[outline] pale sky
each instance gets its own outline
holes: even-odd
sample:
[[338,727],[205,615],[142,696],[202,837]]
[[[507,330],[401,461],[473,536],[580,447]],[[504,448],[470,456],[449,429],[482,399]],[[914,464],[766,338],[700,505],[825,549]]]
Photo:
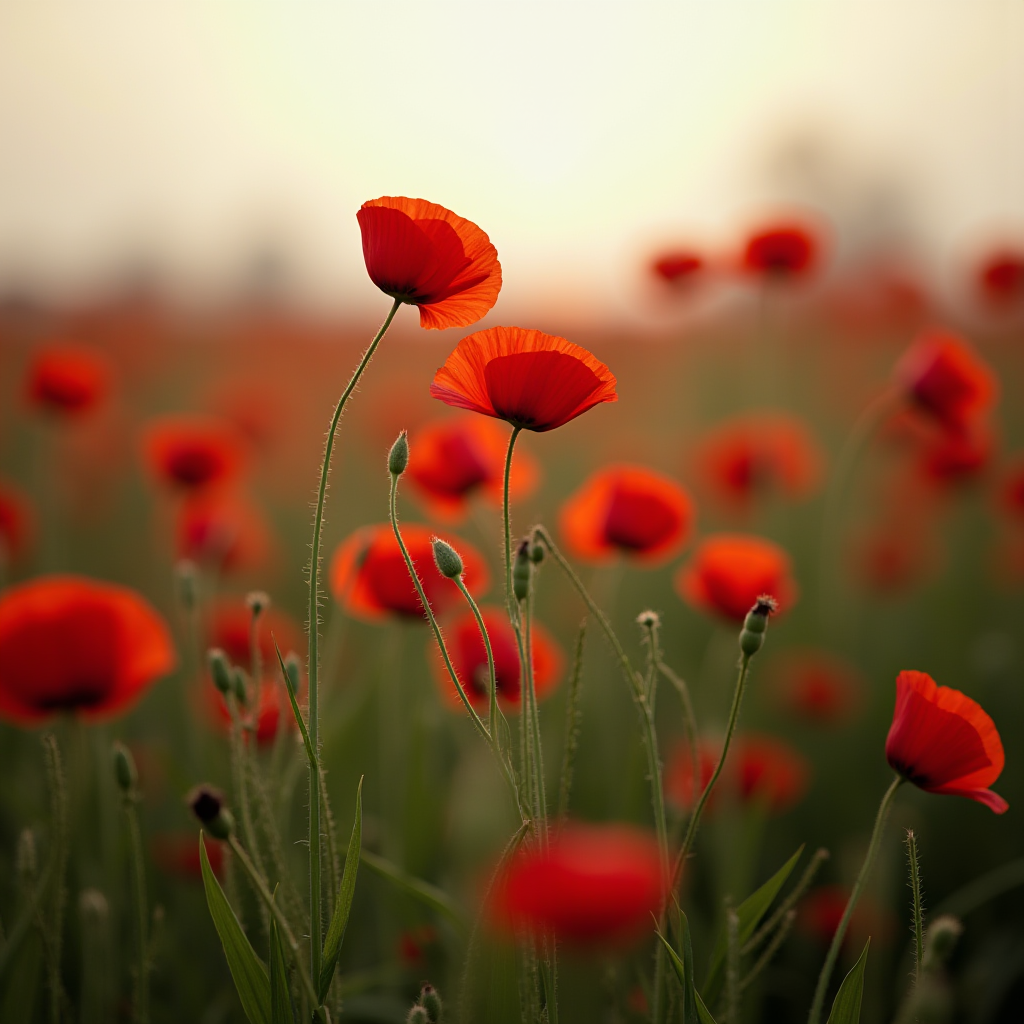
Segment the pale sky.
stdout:
[[[45,2],[0,4],[0,285],[14,280],[80,289],[104,280],[138,254],[179,284],[215,293],[238,282],[248,253],[273,239],[285,255],[295,293],[334,310],[361,314],[381,305],[362,268],[356,211],[361,201],[386,194],[419,195],[480,223],[495,243],[505,270],[504,308],[576,306],[600,317],[622,311],[636,266],[654,242],[676,238],[725,247],[762,211],[797,198],[823,203],[852,238],[885,196],[940,269],[974,240],[1003,230],[1024,238],[1024,2],[1020,0],[680,0],[674,3],[445,3],[125,2]],[[779,151],[814,138],[817,161],[800,175],[780,167]]]

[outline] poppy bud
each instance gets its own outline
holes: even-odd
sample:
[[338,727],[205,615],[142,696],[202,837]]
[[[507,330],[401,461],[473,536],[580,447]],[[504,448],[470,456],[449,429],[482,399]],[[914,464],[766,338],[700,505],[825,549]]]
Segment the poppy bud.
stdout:
[[517,550],[513,567],[513,592],[517,600],[522,601],[528,596],[530,584],[532,567],[529,551],[529,542],[524,540],[519,546]]
[[230,678],[231,684],[230,688],[240,705],[245,706],[247,702],[248,691],[246,673],[240,668],[237,667],[232,670]]
[[422,989],[418,1000],[419,1006],[426,1010],[430,1024],[438,1024],[441,1020],[443,1012],[443,1006],[439,995],[434,987],[429,984],[425,984]]
[[410,1010],[406,1020],[406,1024],[430,1024],[430,1017],[428,1012],[423,1006],[415,1005]]
[[138,779],[136,767],[130,751],[123,744],[118,742],[113,745],[113,763],[115,778],[119,787],[124,795],[131,795],[135,790]]
[[186,798],[186,802],[193,813],[215,839],[226,840],[230,838],[234,825],[233,817],[224,805],[224,794],[212,786],[201,784],[190,791]]
[[207,653],[207,659],[214,685],[225,696],[232,688],[231,673],[227,657],[224,651],[219,648],[212,648]]
[[293,694],[297,694],[299,688],[301,677],[301,669],[299,656],[293,651],[290,651],[284,660],[286,683]]
[[432,540],[432,545],[434,560],[438,570],[445,577],[453,580],[462,576],[464,572],[464,566],[462,558],[454,548],[442,539],[435,536]]
[[541,544],[533,544],[529,553],[530,560],[533,564],[538,565],[542,563],[547,555],[544,546]]
[[949,958],[957,941],[963,930],[961,922],[951,915],[941,915],[930,924],[926,932],[921,967],[924,972],[935,972],[941,969]]
[[175,576],[178,598],[183,608],[190,611],[195,607],[197,595],[197,567],[191,560],[182,559],[175,566]]
[[246,595],[246,603],[254,616],[258,616],[269,607],[271,602],[269,595],[262,591],[253,591]]
[[774,598],[769,595],[761,595],[757,600],[754,606],[745,617],[739,640],[740,648],[744,656],[748,658],[757,653],[763,644],[769,616],[777,609],[777,604]]
[[390,449],[388,457],[388,469],[390,474],[395,477],[401,476],[406,470],[409,459],[409,447],[407,431],[403,430]]

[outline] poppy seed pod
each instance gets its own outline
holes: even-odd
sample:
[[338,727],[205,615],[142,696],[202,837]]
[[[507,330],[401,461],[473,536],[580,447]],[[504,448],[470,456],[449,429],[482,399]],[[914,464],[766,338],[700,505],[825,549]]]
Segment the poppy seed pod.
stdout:
[[426,1010],[430,1024],[440,1024],[443,1013],[443,1006],[439,995],[436,990],[431,984],[425,984],[422,989],[418,1000],[419,1006]]
[[740,649],[745,658],[751,657],[759,651],[763,645],[769,616],[776,610],[777,606],[775,599],[768,595],[762,595],[757,600],[754,606],[745,618],[739,639]]
[[226,695],[232,688],[231,669],[226,654],[221,648],[212,648],[207,653],[207,659],[214,685],[221,693]]
[[394,477],[399,477],[404,473],[408,465],[410,452],[407,431],[403,429],[393,444],[388,454],[388,471]]
[[530,546],[528,541],[524,540],[519,546],[517,550],[513,567],[513,592],[518,602],[526,599],[529,593],[532,567],[532,562],[530,556]]
[[263,591],[250,591],[246,597],[246,604],[250,610],[253,616],[258,616],[264,612],[270,605],[270,596]]
[[234,827],[233,817],[224,805],[224,794],[212,786],[201,784],[190,791],[186,798],[186,802],[193,813],[214,838],[225,841],[230,838]]
[[113,745],[113,763],[115,778],[119,787],[123,794],[129,795],[135,791],[138,779],[137,772],[133,757],[127,747],[118,742]]
[[436,536],[432,541],[432,548],[435,563],[439,572],[445,577],[452,580],[460,578],[465,570],[462,558],[452,546]]

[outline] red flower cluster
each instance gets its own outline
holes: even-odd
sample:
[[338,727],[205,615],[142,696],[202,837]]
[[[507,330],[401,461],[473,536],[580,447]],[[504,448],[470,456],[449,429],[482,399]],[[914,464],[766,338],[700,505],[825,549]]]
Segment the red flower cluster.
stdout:
[[65,415],[88,413],[100,403],[109,389],[110,367],[105,357],[96,350],[79,345],[62,343],[47,346],[39,350],[33,358],[28,371],[27,394],[30,403],[38,408]]
[[[361,527],[340,545],[332,558],[329,574],[330,589],[347,613],[363,621],[379,622],[391,615],[414,620],[422,619],[425,613],[390,525]],[[432,542],[435,533],[425,526],[412,525],[402,527],[402,535],[428,600],[435,614],[440,615],[462,599],[454,582],[443,577],[434,564]],[[485,561],[475,550],[463,541],[454,543],[465,565],[464,582],[471,593],[485,592],[489,582]]]
[[142,450],[146,467],[157,481],[170,487],[188,491],[231,482],[238,476],[244,462],[244,447],[234,428],[226,422],[209,416],[182,414],[165,416],[152,421],[143,434]]
[[693,501],[683,487],[670,478],[645,467],[630,465],[614,465],[592,474],[563,505],[560,516],[560,528],[569,549],[580,559],[597,562],[608,560],[618,552],[647,563],[656,564],[670,559],[684,547],[692,531],[696,513]]
[[[457,676],[472,704],[480,711],[487,709],[489,696],[489,674],[485,645],[473,613],[469,610],[446,628],[447,647]],[[491,643],[495,666],[496,687],[500,706],[507,712],[519,710],[521,702],[521,673],[516,636],[505,611],[499,608],[483,606],[481,612]],[[538,699],[544,699],[557,685],[564,669],[564,657],[557,643],[539,623],[532,624],[532,646],[535,689]],[[436,680],[447,702],[454,708],[464,708],[462,702],[435,647],[431,644]]]
[[0,598],[0,718],[27,725],[45,719],[57,711],[73,712],[89,719],[111,717],[128,709],[156,680],[172,672],[177,660],[165,620],[136,592],[125,587],[74,576],[48,576],[8,588]]

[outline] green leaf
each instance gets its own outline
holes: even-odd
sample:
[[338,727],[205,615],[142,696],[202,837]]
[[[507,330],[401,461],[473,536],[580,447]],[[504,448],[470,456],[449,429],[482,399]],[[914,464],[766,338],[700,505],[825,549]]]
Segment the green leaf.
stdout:
[[857,962],[844,979],[835,998],[827,1024],[859,1024],[866,964],[870,942],[869,938]]
[[244,933],[210,865],[202,833],[200,833],[200,856],[202,875],[210,914],[221,941],[232,977],[244,1011],[251,1024],[272,1024],[270,983],[266,967],[256,954]]
[[468,927],[462,914],[447,895],[439,888],[407,873],[386,858],[363,850],[360,856],[361,861],[376,874],[390,881],[409,895],[446,917],[464,937],[468,932]]
[[[669,956],[671,965],[683,991],[683,1024],[698,1024],[706,1019],[699,1016],[698,1004],[702,1007],[693,982],[693,960],[688,921],[684,913],[676,905],[677,921],[675,930],[679,933],[682,942],[683,952],[682,958],[660,931],[656,930],[655,934],[664,946]],[[704,1015],[711,1024],[715,1023],[704,1008]]]
[[698,1021],[702,1024],[717,1024],[701,998],[700,994],[695,992],[696,1009]]
[[[742,903],[736,910],[739,920],[738,940],[741,947],[751,938],[758,924],[773,902],[801,856],[804,846],[802,845],[791,858],[765,883]],[[724,927],[719,935],[712,953],[707,977],[702,992],[705,1002],[714,1004],[720,995],[724,980],[724,970],[727,948],[726,933]]]
[[324,945],[322,965],[318,983],[318,997],[321,1004],[326,1000],[338,961],[353,900],[361,851],[362,807],[361,800],[362,777],[357,788],[354,820],[346,857],[344,871]]
[[270,1003],[272,1024],[295,1024],[288,985],[288,979],[284,951],[276,921],[272,916],[271,921],[270,944]]

